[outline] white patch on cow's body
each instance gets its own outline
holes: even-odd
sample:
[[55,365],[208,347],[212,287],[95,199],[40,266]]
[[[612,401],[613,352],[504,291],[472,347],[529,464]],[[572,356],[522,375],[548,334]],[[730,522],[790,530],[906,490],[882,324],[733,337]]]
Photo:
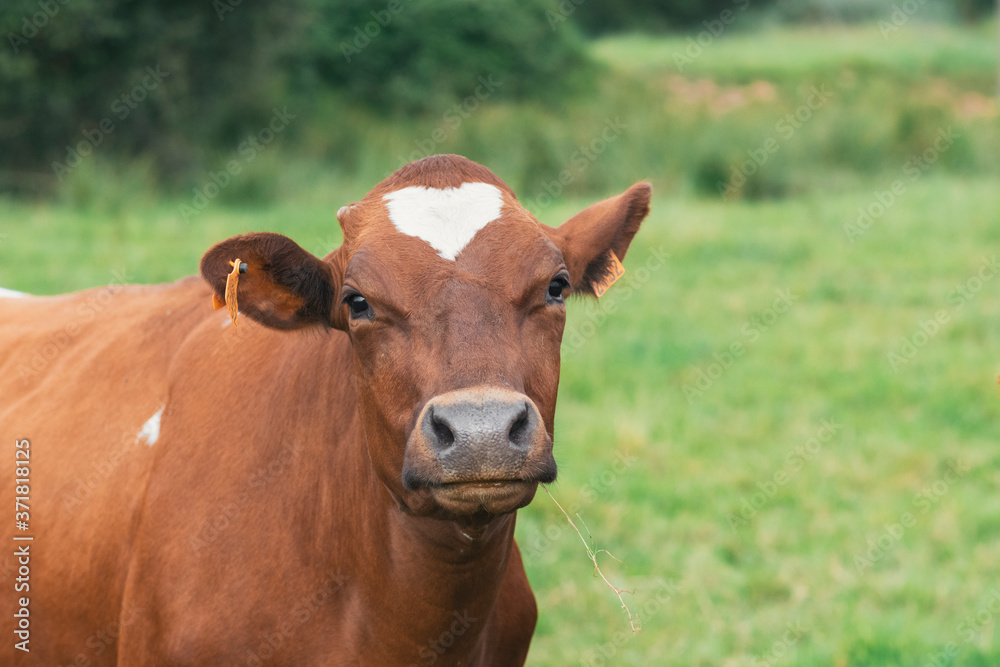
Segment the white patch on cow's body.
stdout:
[[31,296],[25,293],[0,287],[0,298],[26,298]]
[[468,182],[457,188],[440,189],[421,186],[406,187],[384,196],[390,219],[398,231],[407,235],[417,237],[427,242],[445,259],[454,260],[480,229],[500,216],[503,200],[501,191],[493,185],[477,182]]
[[160,422],[162,413],[164,408],[161,407],[142,427],[137,436],[137,442],[144,440],[148,446],[153,446],[158,439],[160,431]]

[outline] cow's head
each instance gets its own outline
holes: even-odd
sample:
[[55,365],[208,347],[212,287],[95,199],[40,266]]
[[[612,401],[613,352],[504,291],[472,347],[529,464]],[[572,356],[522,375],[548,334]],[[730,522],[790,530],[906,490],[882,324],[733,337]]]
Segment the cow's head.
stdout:
[[202,274],[222,299],[231,261],[238,258],[248,265],[239,282],[238,304],[243,314],[271,328],[332,327],[346,332],[353,347],[359,407],[370,457],[381,480],[410,513],[448,518],[499,515],[529,504],[539,484],[554,480],[557,471],[552,452],[553,426],[567,295],[591,294],[616,257],[622,259],[649,208],[650,184],[638,183],[621,195],[594,204],[555,229],[541,224],[519,204],[512,191],[489,170],[459,156],[439,155],[405,166],[337,215],[345,238],[340,248],[321,260],[277,234],[249,234],[229,239],[208,251],[201,262]]

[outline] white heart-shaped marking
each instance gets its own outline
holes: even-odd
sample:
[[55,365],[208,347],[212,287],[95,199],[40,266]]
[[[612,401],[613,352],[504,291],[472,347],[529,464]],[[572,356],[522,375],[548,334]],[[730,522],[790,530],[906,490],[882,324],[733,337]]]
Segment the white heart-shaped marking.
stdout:
[[480,229],[499,217],[503,203],[501,191],[493,185],[477,182],[468,182],[459,187],[441,189],[422,186],[410,186],[384,195],[390,219],[399,232],[422,239],[431,245],[441,257],[453,261]]

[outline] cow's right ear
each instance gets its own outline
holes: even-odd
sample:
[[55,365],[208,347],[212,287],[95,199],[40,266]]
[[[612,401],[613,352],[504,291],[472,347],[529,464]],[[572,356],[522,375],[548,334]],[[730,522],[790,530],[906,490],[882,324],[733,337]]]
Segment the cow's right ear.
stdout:
[[228,276],[232,272],[235,259],[246,264],[246,271],[238,275],[237,298],[239,312],[268,327],[287,330],[300,328],[311,325],[334,326],[335,301],[340,290],[332,265],[309,253],[287,237],[272,233],[251,233],[230,238],[212,247],[202,258],[200,268],[203,277],[213,289],[218,303],[224,303]]

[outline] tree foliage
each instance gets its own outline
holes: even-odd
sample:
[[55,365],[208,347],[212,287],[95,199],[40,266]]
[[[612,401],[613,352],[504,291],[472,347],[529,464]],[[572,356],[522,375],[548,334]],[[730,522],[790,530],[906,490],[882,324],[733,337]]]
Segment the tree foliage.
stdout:
[[51,162],[72,160],[73,153],[154,151],[165,170],[183,169],[228,128],[270,108],[269,88],[277,71],[275,60],[295,23],[295,12],[275,2],[260,8],[236,7],[234,11],[219,13],[223,0],[215,3],[187,0],[106,3],[98,0],[9,0],[0,8],[0,24],[8,47],[0,52],[0,134],[7,149],[0,154],[0,168],[21,175],[32,170],[49,170]]
[[391,0],[375,3],[364,0],[312,0],[310,26],[295,72],[312,74],[319,83],[344,91],[362,102],[389,111],[434,110],[456,98],[483,92],[482,77],[499,81],[504,96],[552,101],[572,90],[588,69],[583,43],[574,23],[552,22],[547,16],[548,0]]
[[37,177],[43,181],[91,152],[153,155],[163,174],[183,174],[199,163],[204,153],[266,123],[274,108],[326,89],[376,113],[389,114],[439,108],[447,99],[500,92],[505,96],[555,100],[588,70],[582,42],[573,24],[551,30],[542,0],[479,2],[472,0],[386,0],[385,4],[350,0],[300,0],[245,3],[240,0],[141,0],[111,3],[94,0],[9,0],[0,7],[0,24],[8,47],[0,52],[0,135],[7,150],[0,153],[0,186],[17,187]]

